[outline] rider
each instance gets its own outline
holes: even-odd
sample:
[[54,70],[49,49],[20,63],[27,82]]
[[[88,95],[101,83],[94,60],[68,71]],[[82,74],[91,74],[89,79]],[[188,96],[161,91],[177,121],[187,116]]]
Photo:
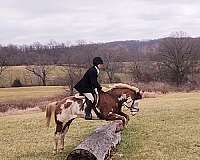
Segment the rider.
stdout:
[[98,75],[100,70],[98,69],[103,68],[103,59],[102,61],[101,57],[95,57],[93,60],[93,66],[87,70],[83,77],[74,87],[79,93],[84,95],[86,97],[86,101],[87,107],[85,109],[85,119],[90,120],[92,119],[92,116],[91,111],[95,104],[94,103],[94,94],[98,95],[98,90],[99,92],[102,88],[98,82],[97,79]]

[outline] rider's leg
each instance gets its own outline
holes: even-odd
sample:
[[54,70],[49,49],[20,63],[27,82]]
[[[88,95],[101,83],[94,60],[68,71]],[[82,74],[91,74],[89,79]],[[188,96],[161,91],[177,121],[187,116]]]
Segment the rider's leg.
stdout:
[[93,107],[94,103],[94,98],[92,94],[93,93],[83,93],[86,98],[86,105],[87,105],[85,109],[85,115],[86,113],[85,118],[85,119],[90,120],[92,119],[92,116],[91,111]]

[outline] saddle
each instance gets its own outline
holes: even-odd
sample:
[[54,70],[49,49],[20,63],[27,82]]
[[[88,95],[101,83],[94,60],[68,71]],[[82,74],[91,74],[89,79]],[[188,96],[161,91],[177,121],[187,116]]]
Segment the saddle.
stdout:
[[[85,97],[83,94],[78,93],[73,96],[77,99],[78,99],[82,100],[86,98]],[[95,98],[94,103],[95,103],[94,106],[96,107],[99,101],[99,95],[95,95],[94,98]],[[85,103],[85,102],[84,101],[84,103]]]
[[[94,100],[95,98],[94,103],[93,108],[92,108],[97,116],[101,119],[102,117],[101,113],[97,110],[97,106],[99,102],[99,95],[94,95]],[[73,96],[77,99],[83,100],[84,98],[85,100],[80,108],[80,110],[84,111],[82,110],[84,110],[84,106],[86,103],[86,99],[84,95],[79,93],[78,93]]]
[[73,96],[77,99],[82,99],[80,100],[85,99],[85,96],[79,93],[78,93]]

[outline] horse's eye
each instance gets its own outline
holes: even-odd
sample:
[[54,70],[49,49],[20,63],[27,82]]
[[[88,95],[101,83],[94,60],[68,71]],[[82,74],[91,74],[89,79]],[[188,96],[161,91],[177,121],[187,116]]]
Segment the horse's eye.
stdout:
[[72,103],[73,102],[66,102],[68,103],[64,104],[64,107],[65,109],[69,107]]

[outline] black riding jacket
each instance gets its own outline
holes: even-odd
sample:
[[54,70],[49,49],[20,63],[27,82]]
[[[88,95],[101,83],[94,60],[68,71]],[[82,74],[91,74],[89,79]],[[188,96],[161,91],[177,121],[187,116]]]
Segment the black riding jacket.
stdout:
[[101,90],[101,87],[97,80],[98,75],[97,70],[94,65],[93,67],[92,67],[89,69],[87,71],[84,75],[83,78],[73,87],[80,93],[94,93],[94,89],[97,88],[99,90]]

